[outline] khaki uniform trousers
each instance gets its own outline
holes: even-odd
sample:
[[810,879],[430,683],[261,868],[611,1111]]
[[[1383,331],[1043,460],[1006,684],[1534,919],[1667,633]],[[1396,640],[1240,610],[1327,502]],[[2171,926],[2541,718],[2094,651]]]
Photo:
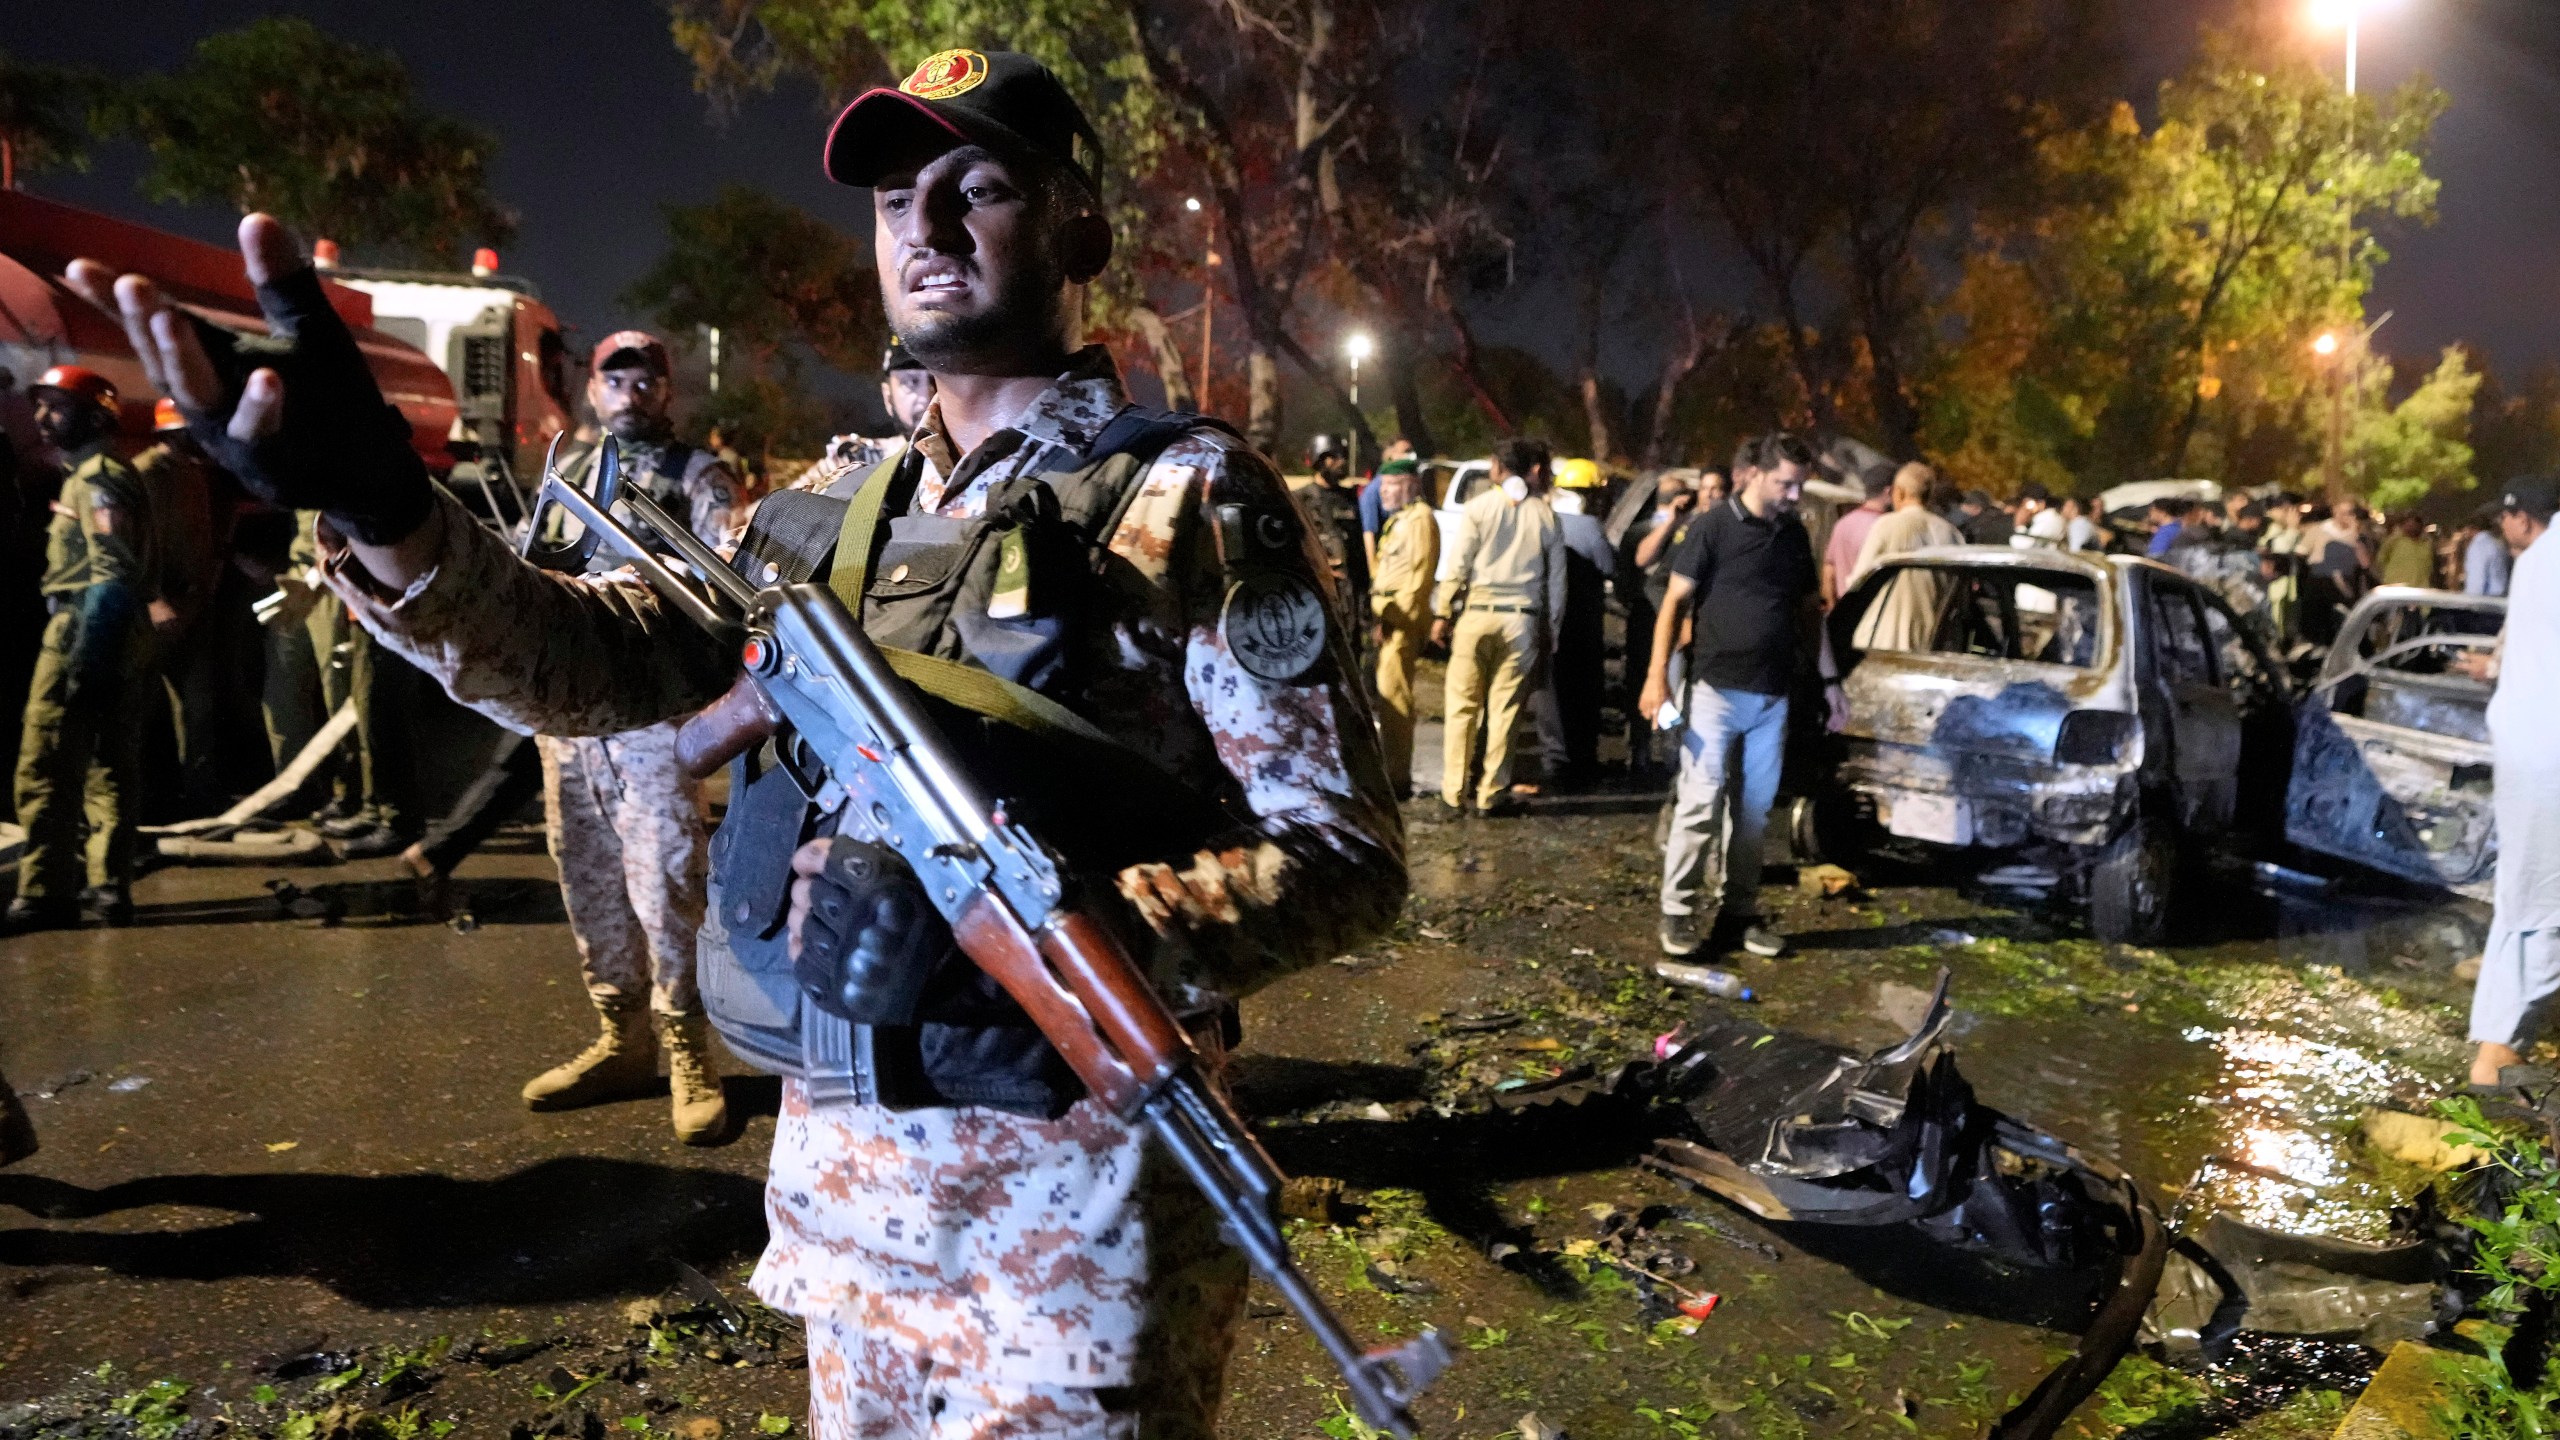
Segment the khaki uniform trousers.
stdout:
[[1454,622],[1447,682],[1443,798],[1450,806],[1466,806],[1469,759],[1479,730],[1484,735],[1484,765],[1473,802],[1479,809],[1490,805],[1507,790],[1511,779],[1512,745],[1526,687],[1534,671],[1541,626],[1534,614],[1468,608]]
[[30,682],[14,784],[15,809],[26,834],[16,894],[30,900],[62,900],[77,894],[83,882],[95,886],[130,882],[135,866],[138,782],[147,723],[160,694],[153,680],[151,631],[136,621],[115,660],[115,679],[99,692],[71,693],[73,649],[81,616],[74,607],[49,618]]
[[699,1009],[694,956],[704,917],[707,836],[700,786],[678,766],[673,749],[677,724],[668,722],[609,737],[536,737],[543,764],[546,827],[587,989],[599,1008],[615,1010],[645,994],[653,1012],[690,1015]]
[[1382,639],[1375,672],[1378,729],[1390,777],[1399,795],[1410,792],[1414,784],[1414,740],[1416,714],[1413,678],[1429,635],[1428,619],[1421,624],[1400,626],[1391,622],[1381,623]]

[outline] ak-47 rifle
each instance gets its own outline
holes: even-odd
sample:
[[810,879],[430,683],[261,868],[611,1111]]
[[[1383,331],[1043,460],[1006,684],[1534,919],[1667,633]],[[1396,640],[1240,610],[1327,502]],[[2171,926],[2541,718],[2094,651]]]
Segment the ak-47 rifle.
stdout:
[[[1111,928],[1073,903],[1060,858],[982,791],[894,668],[830,589],[806,583],[757,589],[643,495],[618,487],[616,455],[607,448],[592,496],[556,473],[545,474],[527,544],[534,546],[554,505],[583,527],[577,541],[552,553],[582,563],[606,543],[685,617],[738,646],[745,674],[728,695],[685,724],[678,756],[704,774],[751,745],[778,737],[785,766],[822,809],[851,804],[910,866],[967,955],[1017,1001],[1095,1097],[1127,1123],[1146,1125],[1216,1210],[1226,1235],[1294,1310],[1344,1375],[1355,1411],[1368,1426],[1409,1439],[1417,1433],[1408,1405],[1451,1361],[1445,1338],[1430,1328],[1406,1344],[1362,1353],[1292,1260],[1275,1209],[1283,1178],[1228,1103],[1203,1080],[1188,1036]],[[617,504],[700,578],[688,581],[611,513]]]

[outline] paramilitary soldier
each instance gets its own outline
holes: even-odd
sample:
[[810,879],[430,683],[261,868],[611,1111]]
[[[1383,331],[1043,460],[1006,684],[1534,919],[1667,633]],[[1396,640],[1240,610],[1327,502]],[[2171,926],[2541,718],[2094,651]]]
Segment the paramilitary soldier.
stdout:
[[[708,828],[699,783],[676,763],[676,722],[664,720],[611,735],[538,733],[548,835],[585,981],[602,1033],[581,1054],[532,1078],[521,1093],[534,1110],[563,1109],[632,1097],[654,1090],[660,1052],[666,1056],[673,1132],[688,1145],[725,1139],[728,1118],[721,1083],[711,1058],[696,980],[695,950],[704,915]],[[737,481],[717,455],[675,439],[669,354],[662,341],[644,332],[629,329],[608,336],[593,349],[588,401],[620,453],[623,478],[713,546],[727,543]],[[603,446],[562,457],[562,472],[592,480]]]
[[[929,700],[998,792],[1027,805],[1101,897],[1119,896],[1127,934],[1215,1052],[1218,1000],[1355,944],[1391,919],[1405,890],[1402,837],[1340,615],[1325,604],[1313,542],[1274,470],[1218,426],[1131,409],[1106,351],[1080,344],[1082,297],[1112,249],[1087,167],[1092,132],[1055,77],[1025,56],[949,50],[840,115],[825,152],[831,177],[872,190],[887,315],[934,377],[938,396],[899,464],[765,500],[734,562],[758,584],[815,575],[854,598],[873,637],[972,665],[1048,696],[1105,735],[1126,766],[1058,764],[1055,739]],[[767,1194],[772,1237],[754,1282],[762,1297],[808,1319],[814,1435],[1210,1436],[1245,1267],[1162,1157],[1089,1099],[1022,1015],[969,966],[861,815],[817,812],[769,757],[747,758],[717,839],[701,959],[707,1008],[734,1049],[788,1076]],[[735,679],[735,658],[625,578],[565,578],[530,569],[428,480],[378,420],[381,403],[308,272],[272,220],[251,217],[242,240],[289,354],[207,355],[150,283],[75,263],[81,293],[121,304],[126,326],[236,472],[331,511],[332,580],[367,624],[484,712],[526,729],[609,734],[704,706]]]
[[27,837],[6,925],[14,930],[79,924],[84,899],[112,924],[130,917],[136,838],[135,795],[146,718],[145,687],[153,680],[153,623],[175,617],[155,589],[147,493],[136,470],[112,451],[120,402],[112,382],[86,367],[52,366],[31,389],[39,430],[64,457],[67,471],[50,523],[41,592],[49,615],[28,695],[14,788],[15,806]]

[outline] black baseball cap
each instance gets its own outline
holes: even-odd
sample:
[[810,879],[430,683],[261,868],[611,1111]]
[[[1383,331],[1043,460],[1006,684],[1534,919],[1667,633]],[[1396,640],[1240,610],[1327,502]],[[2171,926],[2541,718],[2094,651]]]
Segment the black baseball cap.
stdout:
[[881,368],[884,374],[905,370],[922,370],[926,368],[904,345],[900,338],[892,335],[885,348]]
[[2560,479],[2550,476],[2525,476],[2510,480],[2502,488],[2500,510],[2521,512],[2540,522],[2549,522],[2555,513],[2560,511]]
[[859,96],[840,113],[825,142],[824,167],[829,179],[862,188],[875,185],[902,142],[919,134],[939,139],[957,139],[1002,152],[1026,153],[1061,164],[1092,190],[1101,158],[1101,144],[1084,112],[1049,68],[1030,56],[1013,52],[946,49],[927,58],[895,88],[876,88]]

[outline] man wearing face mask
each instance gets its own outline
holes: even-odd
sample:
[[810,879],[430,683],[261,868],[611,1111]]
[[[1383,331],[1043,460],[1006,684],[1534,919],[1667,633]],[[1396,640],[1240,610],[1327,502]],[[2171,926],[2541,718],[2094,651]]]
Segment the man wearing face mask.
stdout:
[[[1130,406],[1107,351],[1083,344],[1083,295],[1111,257],[1090,125],[1052,73],[1022,55],[953,49],[847,107],[825,151],[830,176],[869,191],[888,318],[935,379],[935,399],[898,463],[765,499],[733,563],[756,583],[820,583],[839,591],[874,640],[985,673],[968,686],[917,694],[970,764],[1092,884],[1207,1055],[1223,1053],[1225,999],[1365,942],[1397,914],[1406,890],[1402,836],[1343,619],[1328,603],[1312,541],[1278,474],[1220,425]],[[733,1049],[786,1076],[767,1198],[772,1237],[754,1284],[766,1301],[807,1320],[813,1435],[1213,1436],[1225,1360],[1242,1310],[1244,1266],[1195,1192],[1082,1086],[1019,1008],[960,955],[912,876],[851,809],[819,809],[768,751],[736,762],[699,950],[708,1005]],[[79,261],[72,284],[109,305],[244,479],[330,511],[330,579],[361,619],[481,711],[524,729],[608,734],[699,710],[737,679],[737,656],[626,576],[559,577],[528,567],[379,435],[380,400],[284,236],[257,216],[242,233],[270,312],[289,307],[296,351],[252,373],[207,351],[152,285]],[[272,444],[286,386],[322,397],[293,408],[291,447]],[[958,696],[1033,694],[1011,721]]]
[[[699,785],[675,761],[676,724],[667,720],[609,736],[538,733],[547,835],[561,878],[563,900],[601,1033],[583,1052],[528,1081],[522,1097],[535,1110],[561,1110],[651,1094],[664,1054],[674,1134],[686,1144],[712,1144],[726,1136],[728,1117],[696,984],[694,950],[705,907],[706,817]],[[642,331],[627,330],[606,337],[594,349],[588,400],[618,451],[623,484],[641,491],[708,544],[723,544],[729,535],[737,480],[715,455],[675,439],[669,355],[662,341]],[[560,461],[563,473],[593,479],[602,441]]]
[[[1514,816],[1526,807],[1511,791],[1512,741],[1528,692],[1547,660],[1553,624],[1563,608],[1567,570],[1562,532],[1548,501],[1551,455],[1543,441],[1513,436],[1496,445],[1491,470],[1498,484],[1465,503],[1447,546],[1456,559],[1434,597],[1432,639],[1448,647],[1442,804],[1451,815]],[[1472,750],[1481,733],[1484,759],[1471,795],[1468,785]]]

